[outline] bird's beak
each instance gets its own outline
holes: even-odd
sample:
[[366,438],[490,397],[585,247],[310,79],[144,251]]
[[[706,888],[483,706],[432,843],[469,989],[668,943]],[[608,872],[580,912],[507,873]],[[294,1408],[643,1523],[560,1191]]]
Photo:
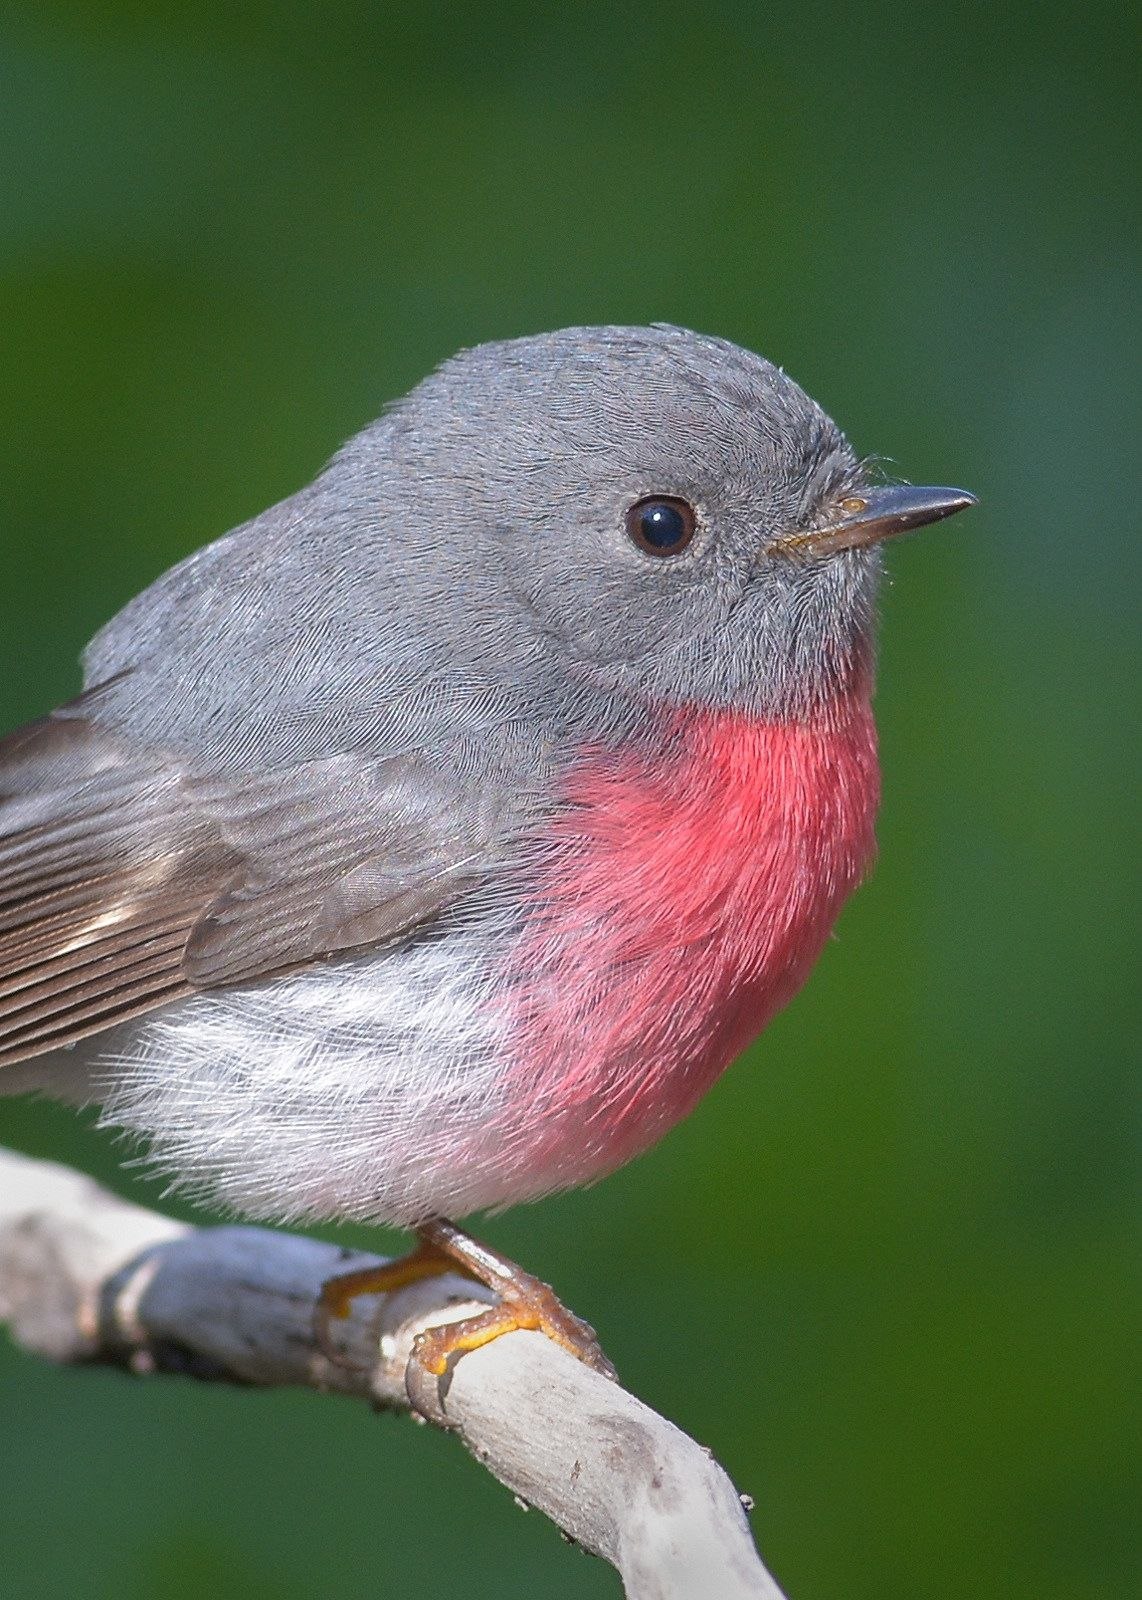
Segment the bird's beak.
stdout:
[[822,556],[877,544],[927,524],[942,520],[978,503],[975,495],[959,489],[938,487],[889,486],[873,488],[845,498],[838,507],[840,516],[825,527],[777,539],[770,548],[775,552]]

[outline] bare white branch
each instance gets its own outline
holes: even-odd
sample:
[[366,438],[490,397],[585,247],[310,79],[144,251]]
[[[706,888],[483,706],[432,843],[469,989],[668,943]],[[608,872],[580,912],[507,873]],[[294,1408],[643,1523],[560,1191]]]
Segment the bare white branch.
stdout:
[[313,1342],[313,1309],[323,1280],[367,1260],[311,1239],[253,1227],[191,1228],[118,1199],[88,1178],[63,1167],[0,1150],[0,1318],[21,1346],[55,1361],[110,1361],[141,1371],[181,1371],[208,1378],[265,1385],[302,1384],[413,1410],[455,1433],[493,1475],[578,1542],[615,1565],[632,1600],[783,1600],[755,1551],[739,1497],[710,1453],[620,1387],[584,1366],[538,1333],[514,1332],[462,1357],[443,1381],[431,1377],[410,1357],[415,1336],[425,1327],[471,1314],[487,1296],[460,1277],[426,1281],[370,1302],[343,1326],[346,1365],[329,1361]]

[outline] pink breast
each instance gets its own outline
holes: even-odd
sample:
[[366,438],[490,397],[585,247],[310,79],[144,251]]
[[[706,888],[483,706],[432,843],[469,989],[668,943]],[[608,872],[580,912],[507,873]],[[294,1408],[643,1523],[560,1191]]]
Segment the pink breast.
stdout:
[[528,930],[512,959],[511,1061],[502,1156],[515,1172],[514,1193],[541,1192],[601,1175],[644,1148],[688,1112],[720,1073],[803,984],[842,906],[872,857],[879,785],[874,724],[867,695],[861,692],[810,723],[788,724],[726,711],[681,714],[659,758],[587,752],[571,774]]

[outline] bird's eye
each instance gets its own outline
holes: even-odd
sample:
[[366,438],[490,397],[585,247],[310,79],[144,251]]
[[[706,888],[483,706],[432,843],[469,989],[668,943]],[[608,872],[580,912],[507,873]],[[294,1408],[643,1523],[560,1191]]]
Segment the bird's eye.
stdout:
[[626,526],[628,534],[634,543],[646,553],[658,556],[670,556],[679,553],[690,543],[695,531],[697,519],[693,507],[686,501],[676,497],[648,496],[633,504],[626,514]]

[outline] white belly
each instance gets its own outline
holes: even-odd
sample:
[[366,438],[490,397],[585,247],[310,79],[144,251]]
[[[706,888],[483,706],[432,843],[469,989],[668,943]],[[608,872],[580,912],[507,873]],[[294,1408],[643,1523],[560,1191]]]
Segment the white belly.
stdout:
[[487,940],[453,928],[444,939],[431,939],[374,958],[311,968],[241,992],[196,996],[119,1031],[114,1049],[97,1053],[90,1068],[93,1097],[104,1103],[104,1121],[145,1135],[159,1167],[173,1176],[176,1188],[253,1217],[287,1220],[334,1218],[408,1223],[436,1213],[460,1215],[498,1201],[493,1161],[475,1156],[496,1118],[503,1059],[501,1027],[480,957]]

